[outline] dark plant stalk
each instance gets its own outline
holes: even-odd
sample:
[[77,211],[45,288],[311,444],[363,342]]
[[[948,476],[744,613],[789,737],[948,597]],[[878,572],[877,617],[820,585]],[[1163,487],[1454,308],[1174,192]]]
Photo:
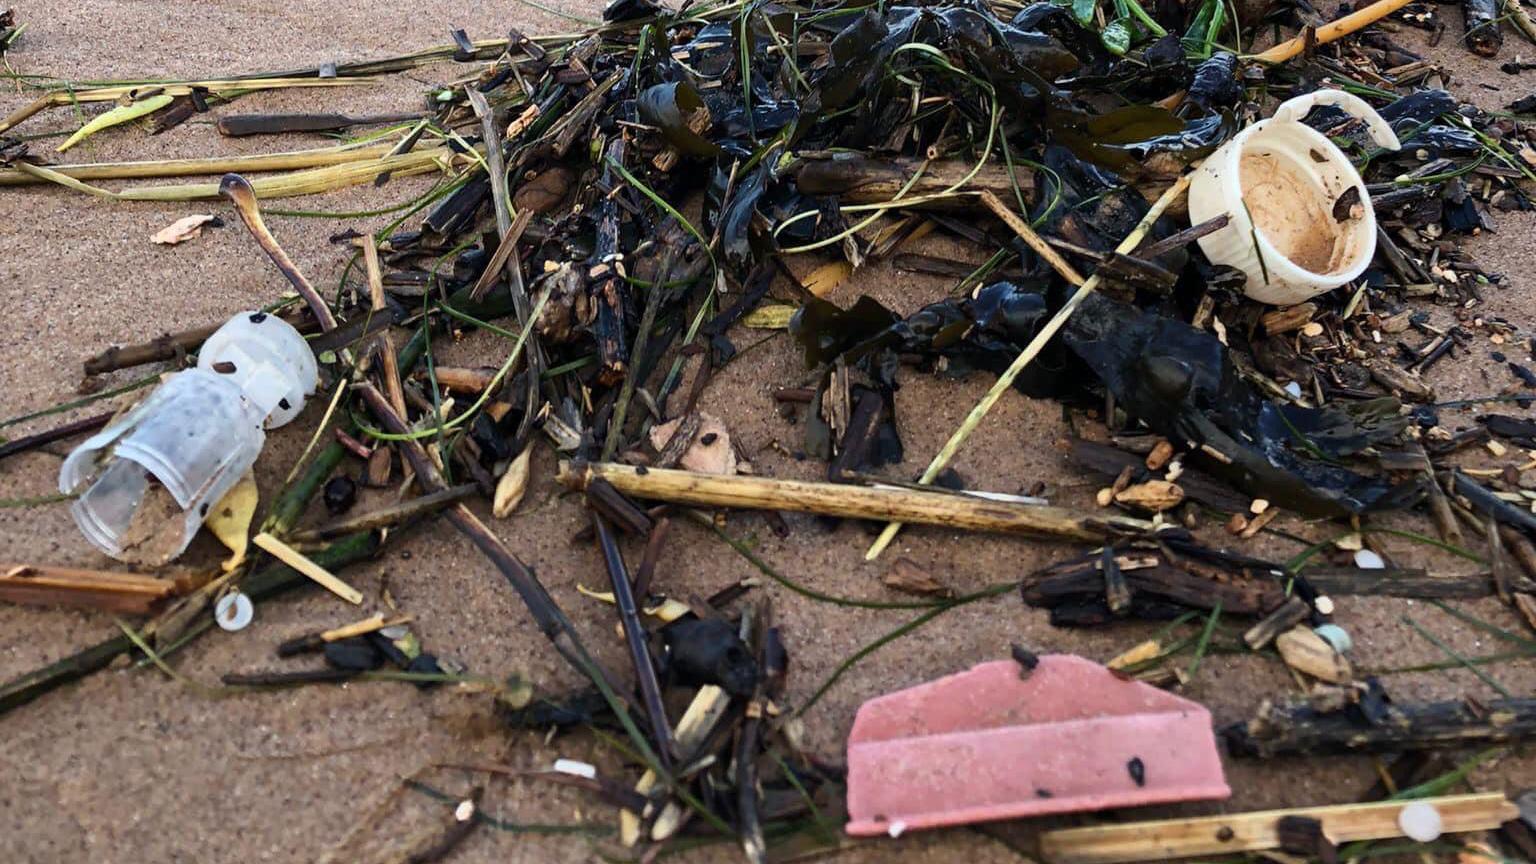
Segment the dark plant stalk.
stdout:
[[222,676],[221,680],[224,685],[234,687],[282,687],[318,683],[332,683],[350,680],[360,674],[360,670],[328,669],[242,673],[228,673]]
[[282,493],[272,507],[261,529],[283,539],[302,516],[311,501],[323,485],[348,454],[345,446],[333,439],[314,459],[302,475]]
[[651,582],[663,547],[670,528],[671,520],[664,516],[656,520],[651,531],[639,566],[636,571],[634,582],[634,593],[640,597],[648,596]]
[[758,645],[757,657],[760,672],[757,690],[748,704],[739,734],[735,753],[738,814],[740,839],[747,859],[755,864],[763,864],[767,857],[767,849],[760,812],[761,791],[758,784],[757,759],[762,741],[764,717],[772,704],[782,696],[787,668],[787,656],[777,629],[770,626],[770,610],[766,605],[759,608],[755,628]]
[[106,412],[59,426],[43,432],[9,441],[0,446],[0,459],[26,451],[85,432],[92,431],[103,426],[113,417],[115,412]]
[[[625,321],[625,310],[628,305],[627,286],[623,278],[623,261],[619,246],[620,209],[613,196],[606,196],[600,204],[595,247],[588,269],[588,277],[592,282],[590,297],[596,313],[592,328],[600,363],[599,381],[607,385],[620,384],[626,377],[631,358]],[[606,165],[611,166],[623,162],[624,148],[622,140],[615,140],[609,146]],[[614,185],[613,171],[605,170],[605,180]]]
[[336,329],[337,321],[331,309],[276,241],[261,217],[254,190],[248,181],[239,174],[230,173],[221,178],[219,194],[233,203],[242,220],[259,245],[306,303],[324,331]]
[[612,458],[623,438],[623,430],[636,385],[642,359],[645,353],[662,295],[666,293],[664,287],[670,279],[678,253],[677,244],[668,242],[656,272],[654,283],[648,290],[645,306],[637,332],[636,341],[615,406],[601,454],[602,462]]
[[655,668],[646,643],[646,635],[628,573],[614,533],[603,516],[592,510],[590,517],[614,593],[615,602],[634,668],[637,682],[657,745],[658,756],[664,766],[671,769],[672,735]]
[[1253,720],[1237,723],[1222,730],[1232,756],[1265,758],[1293,754],[1382,753],[1499,743],[1526,740],[1536,734],[1536,699],[1497,699],[1474,706],[1463,700],[1428,703],[1394,703],[1386,720],[1374,726],[1364,726],[1348,711],[1324,713],[1303,704],[1270,707]]
[[292,534],[288,539],[297,542],[304,542],[327,539],[361,530],[374,530],[396,526],[414,518],[434,513],[473,494],[478,487],[474,484],[463,484],[408,500],[400,503],[336,521],[308,530]]

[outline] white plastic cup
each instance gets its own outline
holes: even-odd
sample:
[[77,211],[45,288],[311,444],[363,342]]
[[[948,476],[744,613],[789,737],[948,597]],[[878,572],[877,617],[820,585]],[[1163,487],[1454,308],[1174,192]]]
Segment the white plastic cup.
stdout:
[[[1401,146],[1391,127],[1366,102],[1342,90],[1320,90],[1288,100],[1269,118],[1242,130],[1203,162],[1191,179],[1188,207],[1192,225],[1229,213],[1227,227],[1198,239],[1210,261],[1235,267],[1248,275],[1244,294],[1257,301],[1278,305],[1294,305],[1358,279],[1370,263],[1376,248],[1376,222],[1366,186],[1347,156],[1328,138],[1300,121],[1316,105],[1332,105],[1364,121],[1372,141],[1385,149],[1396,150]],[[1357,190],[1362,213],[1358,218],[1334,219],[1333,206],[1350,187]]]
[[113,558],[126,558],[122,541],[153,480],[162,484],[183,512],[180,543],[166,560],[183,552],[213,506],[251,467],[265,442],[264,428],[277,428],[295,417],[319,384],[315,358],[300,334],[281,317],[257,312],[241,312],[215,332],[200,349],[198,367],[169,376],[147,398],[72,451],[60,469],[59,488],[65,494],[80,494],[70,508],[76,523],[91,544]]

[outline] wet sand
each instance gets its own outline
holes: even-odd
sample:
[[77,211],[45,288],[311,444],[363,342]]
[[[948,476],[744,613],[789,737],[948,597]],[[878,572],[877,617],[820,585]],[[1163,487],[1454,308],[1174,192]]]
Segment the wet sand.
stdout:
[[[598,825],[599,836],[479,830],[453,856],[455,863],[593,861],[616,821],[613,811],[577,790],[436,767],[436,763],[494,762],[540,769],[562,755],[618,771],[621,757],[584,734],[555,740],[498,729],[485,699],[382,682],[212,698],[149,669],[112,668],[0,718],[0,845],[8,862],[382,861],[446,821],[450,806],[398,784],[410,775],[455,798],[485,783],[484,811],[515,825]],[[210,323],[271,300],[287,288],[222,201],[187,204],[109,204],[57,189],[0,190],[0,313],[14,344],[0,370],[0,416],[13,416],[71,399],[81,381],[80,361],[107,346]],[[19,71],[80,78],[209,76],[381,56],[443,42],[452,26],[478,37],[577,29],[581,26],[525,5],[443,2],[420,8],[369,0],[339,6],[314,2],[72,3],[44,0],[20,4],[29,28],[9,60]],[[426,647],[485,675],[524,675],[550,694],[579,683],[540,636],[512,591],[467,542],[436,522],[393,541],[385,554],[344,574],[373,601],[385,588],[414,619]],[[952,611],[856,665],[805,716],[808,744],[836,760],[857,706],[866,698],[1007,654],[1009,642],[1106,660],[1156,629],[1136,624],[1082,632],[1057,631],[1012,592]],[[569,540],[584,522],[579,507],[553,485],[553,456],[540,448],[521,512],[493,527],[537,572],[610,669],[628,668],[611,611],[576,591],[605,581],[597,550]],[[1054,501],[1088,508],[1098,484],[1070,469],[1052,443],[1069,431],[1059,405],[1007,394],[954,463],[977,486],[1015,492],[1044,480]],[[706,388],[700,407],[722,418],[760,475],[815,479],[825,468],[781,454],[798,449],[802,430],[779,417],[770,393],[804,373],[786,338],[774,338],[731,365]],[[778,539],[758,515],[733,515],[727,527],[787,577],[829,595],[901,600],[877,581],[884,565],[862,562],[871,533],[851,523],[829,531],[809,517],[789,517],[790,536]],[[771,583],[763,586],[792,653],[789,702],[802,704],[850,653],[917,614],[826,605]],[[213,633],[171,659],[181,676],[209,685],[225,672],[277,667],[276,643],[358,617],[328,593],[312,591],[258,605],[255,624],[239,634]],[[1362,757],[1227,764],[1232,801],[1121,813],[1119,819],[1355,800],[1375,779],[1371,761]],[[1404,621],[1409,616],[1464,656],[1496,653],[1502,644],[1421,602],[1339,597],[1337,620],[1354,634],[1358,666],[1382,669],[1445,659]],[[1017,578],[1070,548],[908,528],[886,556],[907,555],[962,592]],[[0,605],[0,679],[8,679],[119,632],[106,615]],[[906,371],[897,404],[908,459],[892,473],[914,476],[991,383],[988,375],[948,381]],[[336,111],[356,115],[416,109],[427,86],[472,72],[451,62],[344,91],[271,93],[238,100],[238,111]],[[69,158],[82,161],[264,152],[318,145],[315,138],[221,140],[206,116],[159,138],[122,128],[82,144]],[[1469,243],[1484,266],[1507,276],[1481,311],[1532,332],[1535,216],[1497,213],[1498,233]],[[1209,705],[1219,724],[1247,717],[1262,699],[1296,690],[1277,662],[1220,654],[1207,658],[1184,693]],[[0,560],[108,567],[76,532],[63,506],[0,510]],[[677,525],[655,582],[678,596],[706,594],[756,571],[709,533]],[[390,215],[325,219],[272,217],[272,229],[317,285],[335,285],[349,252],[326,238],[347,228],[377,230]],[[961,829],[868,844],[838,861],[1015,861],[1014,853],[980,833]],[[1484,395],[1518,385],[1488,351],[1527,361],[1524,336],[1501,347],[1478,341],[1468,356],[1439,364],[1429,377],[1441,400]],[[1536,77],[1510,78],[1456,46],[1457,22],[1434,55],[1454,71],[1456,92],[1492,108],[1525,94]],[[943,295],[946,285],[872,265],[833,296],[845,306],[865,291],[902,313]],[[12,498],[51,494],[66,443],[0,462],[0,495]],[[417,196],[430,181],[416,178],[283,204],[341,214],[381,209]],[[1390,675],[1389,690],[1400,700],[1496,695],[1468,671]],[[272,437],[256,472],[264,495],[279,487],[322,413],[314,409]],[[1536,757],[1527,752],[1473,773],[1476,788],[1517,790],[1536,781]],[[150,236],[183,215],[211,211],[230,224],[175,248],[152,246]],[[1384,542],[1394,563],[1464,574],[1471,565],[1394,537]],[[441,362],[472,365],[499,361],[506,346],[487,334],[441,346]],[[1487,668],[1511,692],[1536,691],[1536,667],[1528,662]],[[982,251],[930,238],[914,250],[979,262]],[[1522,626],[1493,601],[1460,607],[1512,630]],[[102,409],[96,407],[3,430],[22,435]],[[221,551],[201,537],[183,561],[211,566]],[[1244,550],[1286,558],[1299,547],[1273,539]],[[1338,529],[1288,520],[1288,529],[1309,537],[1331,537]],[[67,128],[59,110],[22,127],[29,132]],[[29,97],[11,90],[0,95],[0,111],[12,111]],[[691,860],[734,860],[734,849],[692,853]],[[601,3],[581,0],[560,7],[594,17]],[[145,373],[139,370],[104,376],[110,387]],[[1467,425],[1471,414],[1445,413],[1448,428]],[[1022,837],[1037,825],[1007,825],[1003,834]],[[1508,33],[1505,56],[1528,47]],[[1417,517],[1398,526],[1430,531]],[[1427,306],[1442,325],[1450,310]],[[735,333],[738,346],[761,337]]]

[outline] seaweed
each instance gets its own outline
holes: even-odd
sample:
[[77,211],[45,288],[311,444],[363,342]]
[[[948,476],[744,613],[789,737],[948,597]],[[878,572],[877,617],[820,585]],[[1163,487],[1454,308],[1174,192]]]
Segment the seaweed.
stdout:
[[733,696],[748,696],[757,686],[759,671],[754,657],[740,637],[737,628],[727,621],[716,618],[687,618],[667,626],[661,633],[667,653],[667,669],[678,681],[691,686],[717,685]]
[[1310,515],[1336,516],[1404,506],[1417,482],[1404,489],[1343,467],[1338,460],[1369,444],[1390,442],[1405,428],[1406,420],[1362,425],[1337,408],[1309,409],[1267,401],[1240,377],[1221,341],[1178,320],[1146,312],[1109,298],[1090,297],[1068,327],[1065,341],[1130,415],[1171,440],[1188,442],[1202,469],[1255,496]]
[[1243,96],[1243,88],[1238,79],[1239,66],[1236,55],[1230,52],[1217,52],[1196,67],[1185,97],[1185,102],[1206,112],[1232,108]]
[[1185,121],[1165,109],[1149,105],[1133,105],[1075,123],[1063,123],[1054,130],[1055,138],[1083,159],[1118,172],[1132,179],[1142,176],[1175,176],[1191,163],[1208,155],[1238,131],[1239,123],[1231,111],[1223,110]]
[[[926,305],[904,320],[866,295],[845,311],[822,299],[808,301],[791,320],[790,332],[800,345],[808,367],[824,366],[838,359],[872,370],[890,368],[896,354],[946,360],[946,375],[962,376],[976,370],[1003,372],[1051,313],[1043,285],[1023,286],[1010,282],[997,282],[980,289],[971,297],[946,300]],[[1036,369],[1020,377],[1014,385],[1029,396],[1064,395],[1061,364],[1065,361],[1060,352],[1052,352]],[[888,376],[880,373],[871,376],[884,379]]]
[[657,127],[668,142],[684,152],[696,156],[715,156],[721,152],[720,146],[706,138],[695,127],[701,119],[706,131],[713,121],[696,89],[686,81],[652,85],[636,98],[636,109],[641,122]]

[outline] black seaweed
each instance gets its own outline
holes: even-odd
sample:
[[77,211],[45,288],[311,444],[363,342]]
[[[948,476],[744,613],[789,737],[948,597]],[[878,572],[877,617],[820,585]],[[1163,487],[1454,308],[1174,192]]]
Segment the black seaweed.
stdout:
[[324,505],[330,515],[335,516],[345,512],[353,506],[357,497],[357,483],[345,475],[339,475],[329,480],[323,488],[322,494]]
[[326,663],[334,668],[349,671],[368,671],[376,669],[384,664],[385,658],[369,641],[359,636],[327,643],[324,648],[324,656]]
[[1238,79],[1239,65],[1235,54],[1228,52],[1218,52],[1196,67],[1184,101],[1205,111],[1232,108],[1243,96],[1243,88]]
[[1211,449],[1196,456],[1202,468],[1253,495],[1309,515],[1339,516],[1400,504],[1389,483],[1343,467],[1338,460],[1371,444],[1393,440],[1408,422],[1402,418],[1363,425],[1338,408],[1309,409],[1267,401],[1239,376],[1219,339],[1175,319],[1145,312],[1127,304],[1095,295],[1088,298],[1067,326],[1066,341],[1130,415],[1169,439]]
[[710,684],[718,686],[733,696],[750,696],[756,688],[759,674],[756,660],[738,634],[737,627],[722,619],[685,618],[669,625],[660,632],[667,650],[667,668],[677,681],[694,686]]

